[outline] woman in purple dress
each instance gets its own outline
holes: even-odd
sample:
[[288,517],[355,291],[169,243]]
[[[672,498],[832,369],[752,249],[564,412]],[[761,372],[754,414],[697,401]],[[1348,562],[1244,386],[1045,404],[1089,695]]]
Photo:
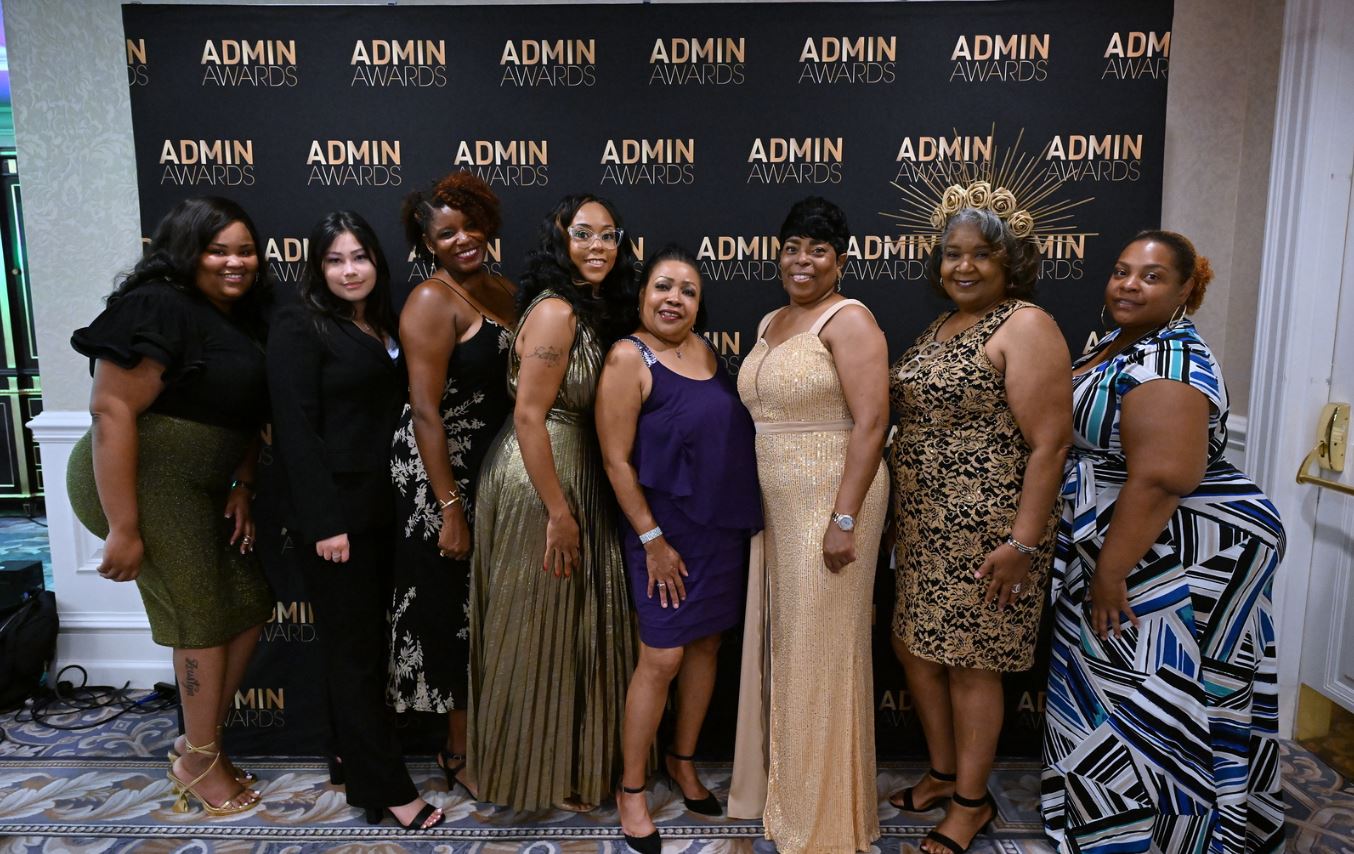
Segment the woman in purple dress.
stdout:
[[753,423],[715,353],[695,329],[703,326],[702,286],[695,259],[683,249],[670,245],[652,257],[642,271],[637,330],[611,348],[599,384],[596,404],[597,424],[606,470],[628,524],[623,527],[623,552],[640,629],[640,657],[628,688],[622,736],[624,770],[617,799],[626,842],[643,854],[659,851],[659,834],[650,817],[644,793],[647,761],[673,678],[679,676],[675,734],[664,761],[668,772],[680,788],[688,810],[718,816],[722,807],[700,780],[691,761],[713,688],[720,634],[742,620],[746,588],[747,553],[750,536],[762,527],[761,501],[755,466]]

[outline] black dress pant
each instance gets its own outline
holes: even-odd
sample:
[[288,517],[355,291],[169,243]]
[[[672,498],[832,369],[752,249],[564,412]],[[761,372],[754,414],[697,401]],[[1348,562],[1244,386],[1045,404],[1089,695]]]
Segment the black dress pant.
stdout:
[[349,535],[350,557],[347,563],[327,562],[316,554],[313,545],[304,545],[300,561],[324,657],[335,751],[342,761],[348,804],[362,808],[380,808],[408,803],[419,796],[405,765],[392,714],[384,700],[388,663],[386,614],[390,600],[389,573],[391,539],[383,533]]

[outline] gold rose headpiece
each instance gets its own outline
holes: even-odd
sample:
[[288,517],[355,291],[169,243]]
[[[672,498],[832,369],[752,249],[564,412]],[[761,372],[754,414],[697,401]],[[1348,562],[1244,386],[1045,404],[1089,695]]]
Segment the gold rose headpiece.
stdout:
[[[1063,179],[1050,175],[1043,163],[1043,156],[1036,157],[1019,150],[1024,132],[1022,128],[1013,145],[1000,155],[976,163],[963,160],[949,177],[958,181],[944,185],[932,175],[920,174],[921,186],[906,186],[892,182],[903,195],[903,203],[896,212],[881,212],[884,216],[897,220],[906,230],[939,235],[952,215],[964,208],[987,209],[1002,219],[1016,238],[1031,239],[1073,231],[1076,227],[1067,211],[1091,201],[1091,197],[1075,201],[1049,199],[1064,183]],[[995,139],[995,124],[991,137]]]

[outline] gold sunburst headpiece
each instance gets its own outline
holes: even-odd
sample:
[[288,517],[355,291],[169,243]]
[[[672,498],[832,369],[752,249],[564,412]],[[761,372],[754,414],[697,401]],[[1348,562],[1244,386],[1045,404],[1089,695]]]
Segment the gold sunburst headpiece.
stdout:
[[[1013,145],[1000,154],[979,162],[961,161],[948,178],[958,182],[945,185],[935,177],[924,173],[920,175],[921,186],[905,186],[895,181],[891,184],[902,193],[902,203],[896,212],[880,212],[885,216],[897,221],[903,229],[921,234],[941,234],[950,216],[964,208],[987,209],[1003,220],[1016,238],[1031,239],[1075,231],[1070,211],[1094,199],[1090,197],[1075,201],[1055,200],[1051,198],[1065,180],[1049,173],[1043,164],[1043,153],[1037,157],[1019,150],[1024,132],[1022,127]],[[991,138],[996,138],[994,124]]]

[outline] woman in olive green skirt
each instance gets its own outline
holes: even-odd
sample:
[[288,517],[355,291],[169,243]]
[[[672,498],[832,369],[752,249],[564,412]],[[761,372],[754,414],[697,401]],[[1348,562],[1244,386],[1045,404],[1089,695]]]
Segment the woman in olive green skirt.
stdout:
[[489,450],[478,487],[471,575],[471,655],[468,760],[481,799],[526,811],[554,807],[587,811],[607,796],[622,771],[620,733],[627,682],[636,658],[636,645],[617,529],[617,509],[602,464],[591,412],[603,357],[622,321],[634,262],[612,208],[593,196],[567,196],[544,224],[542,242],[520,282],[521,318],[509,355],[509,391],[515,398],[514,415]]
[[263,353],[258,233],[243,210],[224,198],[195,198],[179,203],[158,226],[147,254],[109,298],[107,307],[91,325],[74,332],[72,346],[91,359],[93,427],[76,446],[68,463],[68,492],[77,517],[105,542],[99,573],[114,582],[136,580],[156,643],[172,647],[186,730],[175,743],[167,772],[182,812],[192,796],[213,816],[247,811],[259,802],[253,776],[236,768],[218,749],[219,730],[272,606],[272,597],[252,549],[251,487],[267,400]]

